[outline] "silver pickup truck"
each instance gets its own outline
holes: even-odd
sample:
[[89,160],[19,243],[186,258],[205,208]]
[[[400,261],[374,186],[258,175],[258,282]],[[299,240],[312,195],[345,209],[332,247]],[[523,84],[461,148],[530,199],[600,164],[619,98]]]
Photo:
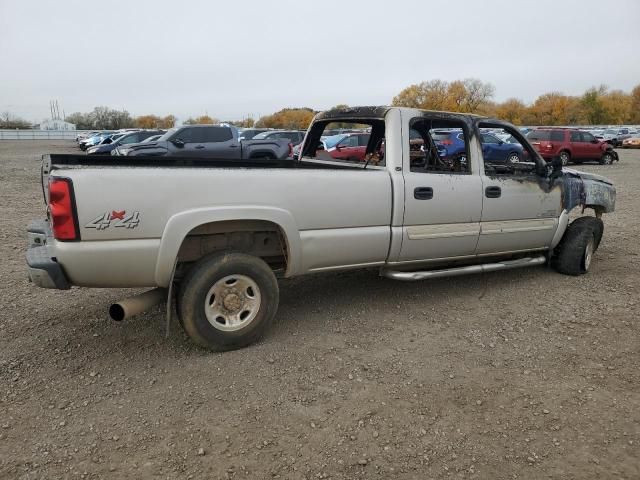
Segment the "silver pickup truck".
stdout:
[[[168,319],[174,308],[185,330],[196,343],[216,351],[244,347],[258,339],[273,321],[278,307],[278,278],[322,272],[375,267],[386,278],[409,281],[546,264],[568,275],[586,274],[603,233],[602,214],[615,210],[615,188],[607,178],[563,168],[557,160],[547,164],[520,133],[509,123],[479,116],[388,107],[359,107],[322,112],[314,118],[295,160],[214,160],[202,158],[43,156],[42,178],[48,218],[29,225],[28,276],[39,287],[65,289],[72,287],[150,287],[154,289],[111,306],[110,315],[119,321],[166,300]],[[358,154],[323,149],[323,131],[347,124],[367,135]],[[594,212],[570,221],[570,213],[575,209]],[[498,134],[509,133],[509,142],[497,141]]]

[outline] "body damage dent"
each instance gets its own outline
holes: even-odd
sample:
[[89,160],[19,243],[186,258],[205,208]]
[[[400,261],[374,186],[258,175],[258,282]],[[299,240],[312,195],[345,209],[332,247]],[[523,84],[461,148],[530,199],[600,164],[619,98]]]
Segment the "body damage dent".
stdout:
[[562,184],[562,205],[565,210],[569,211],[576,207],[580,206],[584,208],[593,208],[597,214],[604,213],[609,213],[615,211],[616,189],[606,178],[596,175],[585,173],[570,169],[563,169],[563,175],[554,181]]

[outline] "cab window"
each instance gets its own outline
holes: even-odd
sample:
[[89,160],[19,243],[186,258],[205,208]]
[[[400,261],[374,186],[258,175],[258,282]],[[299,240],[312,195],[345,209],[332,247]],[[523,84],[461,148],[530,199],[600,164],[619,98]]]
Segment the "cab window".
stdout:
[[526,141],[521,140],[522,136],[516,129],[508,127],[497,126],[481,123],[479,128],[485,174],[490,175],[512,175],[518,172],[521,173],[525,168],[519,168],[519,164],[526,164],[535,161],[535,155]]
[[409,148],[410,156],[410,168],[412,172],[441,174],[468,174],[472,172],[468,160],[469,144],[465,126],[462,121],[454,120],[440,120],[418,117],[410,120],[409,145],[404,147]]
[[385,125],[384,120],[362,119],[364,120],[337,122],[316,122],[308,134],[308,139],[305,143],[301,159],[316,160],[325,162],[346,164],[363,167],[383,167],[385,163]]

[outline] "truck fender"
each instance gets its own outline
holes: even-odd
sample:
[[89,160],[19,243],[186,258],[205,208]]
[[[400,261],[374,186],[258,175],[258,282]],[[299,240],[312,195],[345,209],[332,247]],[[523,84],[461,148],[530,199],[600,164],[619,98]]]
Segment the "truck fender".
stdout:
[[290,212],[276,207],[248,206],[223,206],[219,207],[204,207],[181,212],[171,217],[166,225],[161,239],[155,273],[156,285],[166,287],[170,281],[172,270],[180,248],[188,233],[200,225],[220,221],[245,220],[258,220],[271,222],[279,226],[285,237],[288,258],[286,276],[292,276],[301,264],[301,243],[298,226]]
[[563,210],[558,220],[558,223],[556,231],[554,235],[550,246],[550,250],[552,250],[558,245],[564,234],[566,230],[569,223],[569,213],[567,210]]

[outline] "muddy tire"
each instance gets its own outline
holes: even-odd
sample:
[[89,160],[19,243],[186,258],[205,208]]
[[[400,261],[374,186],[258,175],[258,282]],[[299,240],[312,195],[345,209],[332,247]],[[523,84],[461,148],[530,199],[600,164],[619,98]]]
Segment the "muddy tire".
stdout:
[[242,253],[226,253],[204,257],[193,266],[182,282],[178,296],[179,313],[184,329],[194,342],[213,351],[226,351],[245,347],[257,341],[267,330],[273,321],[278,307],[279,295],[278,283],[272,270],[262,259]]
[[571,156],[569,152],[565,150],[559,153],[559,157],[561,161],[563,166],[567,166],[571,160]]
[[614,157],[612,153],[607,151],[603,153],[599,161],[600,165],[611,165],[614,161]]
[[590,267],[593,255],[597,247],[596,236],[598,229],[598,222],[603,223],[595,217],[580,217],[569,225],[559,245],[556,247],[553,259],[553,265],[557,271],[563,274],[577,276],[588,272]]

